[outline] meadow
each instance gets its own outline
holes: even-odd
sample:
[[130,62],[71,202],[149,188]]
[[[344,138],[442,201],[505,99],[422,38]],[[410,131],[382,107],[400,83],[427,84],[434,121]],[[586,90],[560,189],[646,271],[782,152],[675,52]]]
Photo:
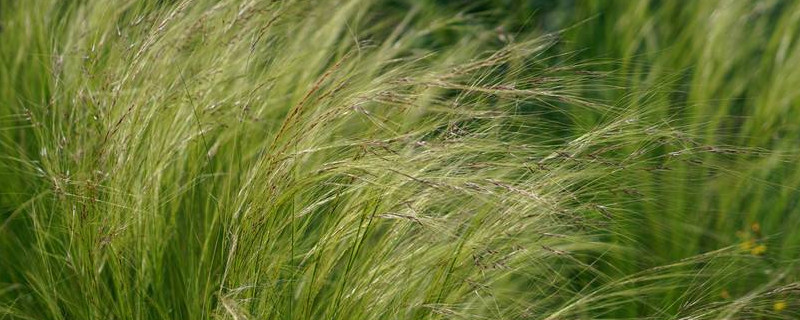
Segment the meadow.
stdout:
[[800,42],[800,0],[629,1],[257,0],[0,0],[0,319],[800,319]]

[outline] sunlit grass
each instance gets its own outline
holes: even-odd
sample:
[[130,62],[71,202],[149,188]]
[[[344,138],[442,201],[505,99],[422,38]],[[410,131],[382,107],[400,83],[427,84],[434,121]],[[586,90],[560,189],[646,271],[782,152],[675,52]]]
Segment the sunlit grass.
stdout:
[[0,317],[30,319],[397,319],[794,318],[798,316],[798,174],[796,170],[800,117],[798,110],[800,8],[797,3],[768,1],[626,2],[578,2],[575,6],[490,2],[462,6],[437,2],[351,1],[85,1],[0,1]]

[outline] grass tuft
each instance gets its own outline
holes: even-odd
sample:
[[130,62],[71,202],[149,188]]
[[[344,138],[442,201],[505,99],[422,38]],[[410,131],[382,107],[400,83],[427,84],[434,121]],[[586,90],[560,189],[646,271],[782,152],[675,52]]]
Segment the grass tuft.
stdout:
[[0,1],[0,150],[0,318],[19,319],[640,319],[791,319],[800,316],[798,187],[798,110],[800,3],[776,1],[598,2],[557,3],[486,1],[458,5],[440,1],[256,1],[242,0],[110,1]]

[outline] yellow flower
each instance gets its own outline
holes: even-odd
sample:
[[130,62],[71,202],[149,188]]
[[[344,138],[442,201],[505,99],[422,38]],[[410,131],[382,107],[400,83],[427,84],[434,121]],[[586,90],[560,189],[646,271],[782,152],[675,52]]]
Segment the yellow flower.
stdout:
[[754,255],[760,255],[766,252],[767,248],[766,246],[762,244],[763,245],[759,245],[751,249],[751,253]]
[[747,251],[751,249],[755,243],[756,242],[752,239],[750,239],[740,244],[740,249],[743,251]]
[[757,222],[755,222],[751,224],[751,230],[756,233],[758,233],[760,230],[760,224]]
[[787,303],[783,300],[779,300],[774,303],[773,308],[775,311],[779,312],[785,309],[787,305]]
[[730,298],[730,294],[727,289],[723,289],[720,294],[720,297],[723,299],[728,299]]

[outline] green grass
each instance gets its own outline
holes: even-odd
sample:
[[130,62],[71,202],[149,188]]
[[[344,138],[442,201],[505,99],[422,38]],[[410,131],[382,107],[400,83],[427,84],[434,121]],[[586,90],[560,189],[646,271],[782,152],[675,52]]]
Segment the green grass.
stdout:
[[47,0],[22,1],[0,0],[0,319],[779,319],[800,318],[800,170],[800,1],[488,1],[474,2],[362,0],[342,1],[155,0],[69,1]]

